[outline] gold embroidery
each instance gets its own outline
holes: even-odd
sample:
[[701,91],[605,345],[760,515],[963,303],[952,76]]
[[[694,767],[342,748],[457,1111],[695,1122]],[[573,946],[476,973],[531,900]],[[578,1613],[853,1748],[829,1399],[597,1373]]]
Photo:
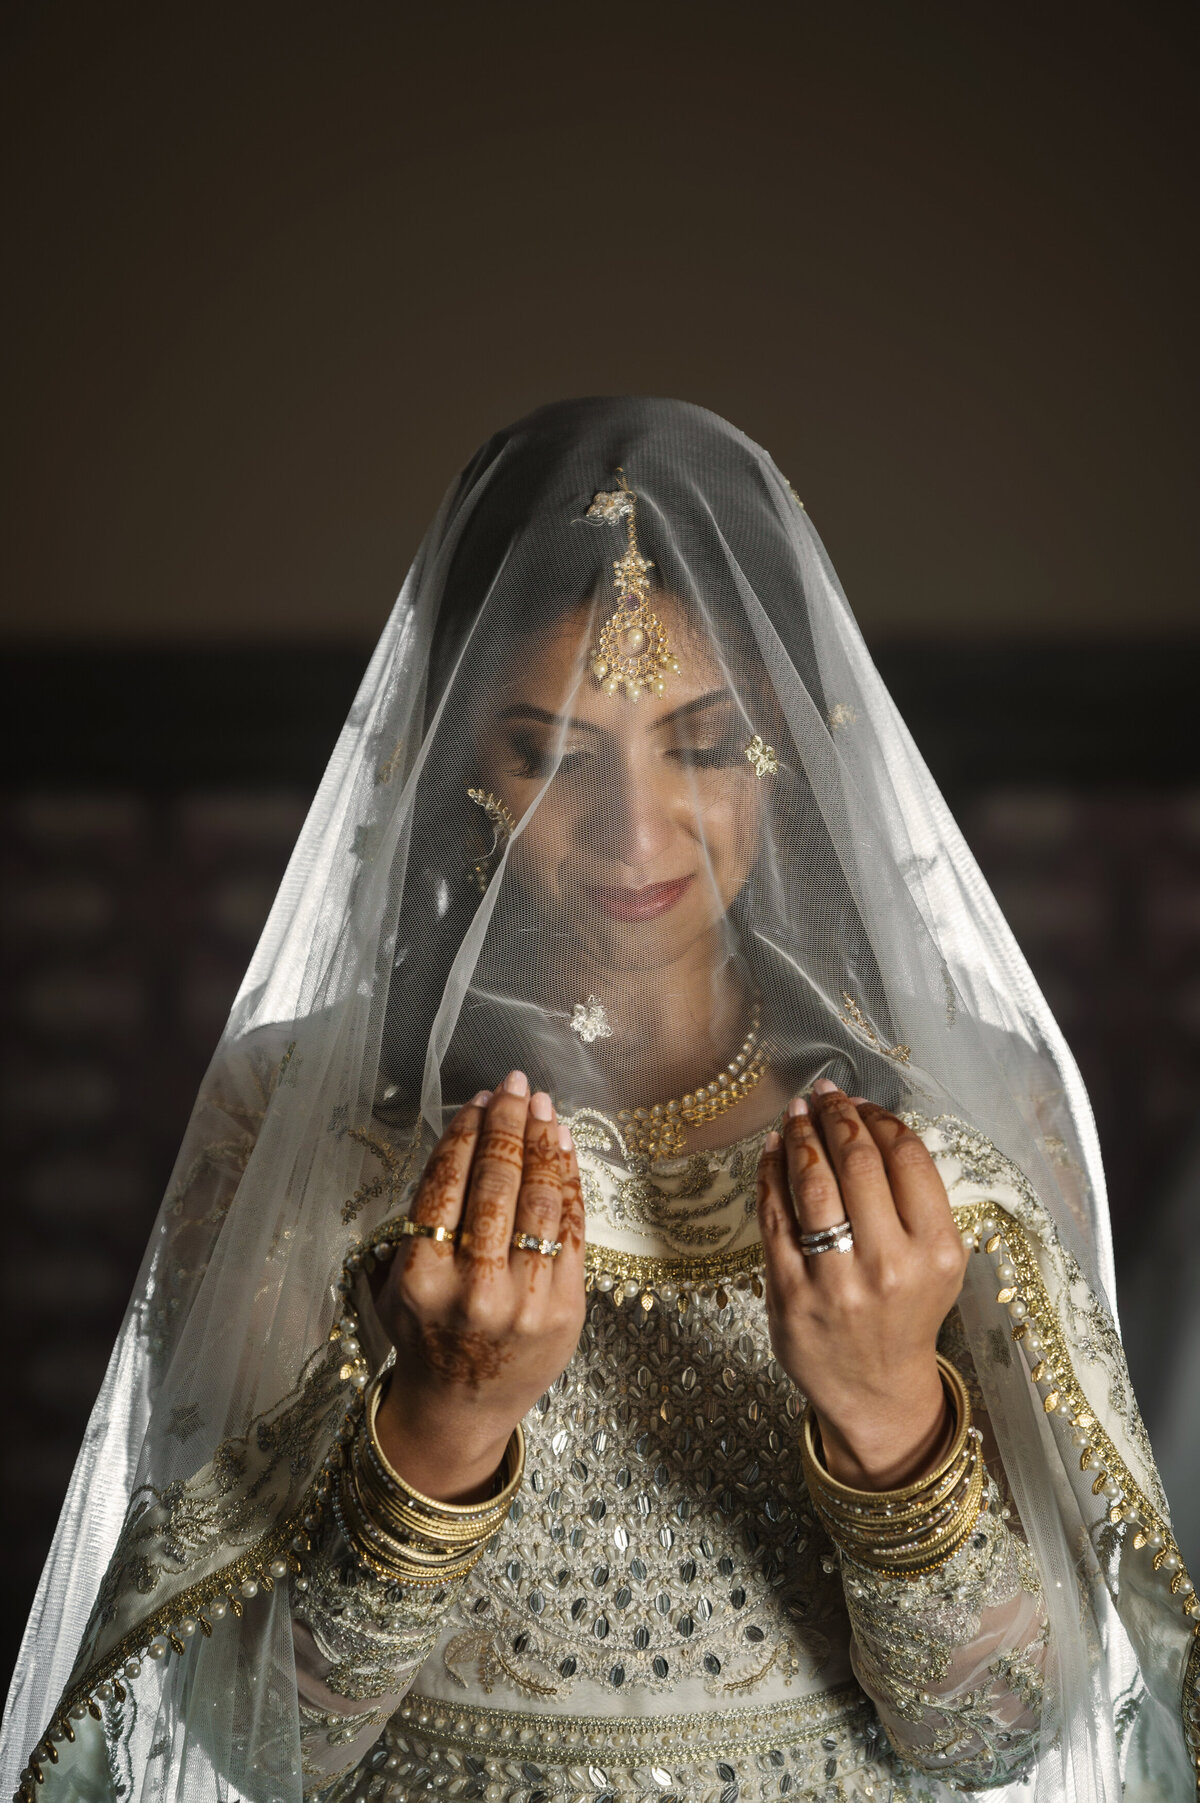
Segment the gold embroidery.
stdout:
[[[1039,1575],[1024,1545],[1006,1524],[1008,1503],[991,1476],[986,1479],[984,1507],[968,1539],[914,1595],[904,1593],[905,1580],[882,1575],[842,1555],[841,1562],[848,1610],[858,1644],[860,1669],[888,1712],[919,1728],[919,1739],[903,1746],[905,1760],[917,1769],[941,1773],[952,1755],[955,1786],[993,1784],[1017,1776],[1036,1750],[1040,1726],[1041,1670],[1033,1651],[1046,1645],[1045,1613]],[[951,1674],[955,1652],[978,1639],[983,1610],[1014,1604],[1024,1594],[1030,1609],[1019,1618],[1018,1645],[1000,1649],[989,1669],[1000,1685],[966,1688],[954,1684]],[[1008,1672],[1020,1676],[1011,1691],[1026,1703],[1024,1723],[1015,1723],[1001,1705]]]
[[507,1526],[473,1572],[454,1612],[462,1625],[442,1655],[458,1679],[473,1666],[491,1681],[501,1669],[526,1692],[565,1695],[587,1681],[619,1691],[671,1692],[681,1681],[697,1681],[714,1697],[745,1693],[775,1669],[783,1679],[817,1672],[846,1639],[840,1587],[820,1564],[822,1546],[805,1498],[795,1431],[799,1398],[769,1349],[757,1300],[739,1292],[651,1323],[592,1297],[576,1358],[526,1417],[526,1485]]
[[908,1065],[911,1055],[911,1048],[904,1044],[897,1044],[890,1047],[885,1046],[859,1006],[848,993],[843,992],[842,999],[846,1009],[840,1018],[846,1026],[858,1032],[873,1049],[903,1065]]
[[470,1669],[485,1694],[490,1694],[498,1676],[505,1675],[523,1694],[549,1696],[557,1694],[558,1686],[551,1682],[541,1682],[506,1658],[491,1636],[483,1630],[475,1629],[453,1638],[443,1649],[443,1662],[453,1678],[465,1688],[467,1680],[462,1676],[463,1669]]
[[761,779],[767,775],[777,773],[780,767],[774,747],[765,744],[760,734],[755,734],[748,742],[744,749],[746,757],[754,769],[757,778]]
[[405,744],[405,740],[401,738],[397,742],[392,752],[378,767],[376,774],[376,785],[389,783],[402,763]]
[[760,1271],[764,1263],[761,1243],[707,1257],[659,1258],[639,1255],[592,1244],[587,1246],[585,1256],[587,1287],[610,1293],[614,1302],[640,1294],[643,1308],[653,1306],[654,1299],[678,1303],[681,1312],[687,1307],[686,1292],[698,1289],[702,1294],[716,1286],[718,1294],[724,1284],[734,1283],[738,1288],[751,1288],[750,1276]]
[[[370,1793],[392,1803],[412,1797],[416,1783],[429,1786],[430,1794],[481,1795],[495,1786],[498,1795],[557,1803],[587,1795],[603,1798],[665,1797],[719,1799],[784,1794],[859,1803],[887,1794],[899,1803],[916,1795],[875,1723],[869,1702],[851,1681],[823,1695],[751,1709],[644,1716],[544,1714],[508,1711],[410,1693],[387,1727],[380,1747],[367,1764],[382,1781]],[[348,1778],[329,1793],[328,1803],[339,1803],[357,1793]]]
[[399,1206],[404,1186],[412,1172],[416,1160],[419,1140],[415,1135],[405,1155],[401,1157],[396,1148],[383,1138],[360,1129],[349,1129],[348,1136],[375,1156],[383,1168],[382,1174],[360,1185],[351,1198],[343,1203],[341,1213],[342,1222],[350,1225],[368,1202],[385,1197],[392,1208]]
[[198,1405],[188,1404],[174,1407],[165,1430],[167,1434],[177,1439],[182,1444],[203,1426],[203,1419]]
[[349,1551],[334,1521],[327,1522],[320,1544],[304,1561],[304,1587],[298,1589],[294,1615],[309,1626],[319,1653],[331,1663],[322,1681],[335,1695],[350,1700],[377,1699],[398,1693],[424,1662],[436,1642],[449,1597],[459,1588],[434,1590],[383,1583],[366,1573]]
[[[935,1150],[934,1157],[954,1156],[960,1164],[960,1181],[978,1182],[982,1188],[995,1178],[1011,1186],[1017,1195],[1016,1211],[1025,1211],[1039,1226],[1028,1231],[1015,1211],[985,1197],[952,1206],[960,1231],[978,1236],[987,1223],[987,1251],[1012,1261],[1017,1279],[1000,1287],[1013,1292],[1007,1304],[1013,1338],[1019,1342],[1028,1336],[1028,1324],[1033,1323],[1041,1340],[1040,1375],[1029,1380],[1055,1394],[1074,1419],[1075,1427],[1087,1435],[1081,1461],[1098,1473],[1088,1488],[1101,1495],[1106,1479],[1115,1481],[1117,1498],[1100,1527],[1138,1524],[1132,1546],[1143,1549],[1190,1620],[1196,1618],[1200,1608],[1190,1591],[1176,1548],[1160,1509],[1145,1493],[1102,1424],[1097,1421],[1078,1380],[1062,1327],[1055,1313],[1040,1266],[1038,1249],[1060,1268],[1065,1313],[1073,1329],[1083,1335],[1088,1354],[1110,1370],[1110,1382],[1121,1388],[1119,1363],[1113,1377],[1112,1354],[1114,1346],[1119,1361],[1119,1340],[1098,1303],[1090,1309],[1071,1293],[1083,1283],[1023,1175],[981,1135],[948,1118],[934,1123],[909,1114],[907,1123],[922,1133],[935,1126],[944,1140],[944,1150]],[[283,1573],[297,1570],[300,1562],[295,1554],[307,1545],[306,1531],[300,1525],[300,1514],[319,1516],[332,1465],[332,1454],[300,1510],[290,1514],[258,1539],[251,1549],[210,1577],[176,1595],[169,1604],[153,1612],[89,1669],[86,1644],[75,1681],[69,1686],[55,1719],[55,1731],[71,1736],[69,1710],[76,1706],[85,1707],[96,1717],[102,1713],[96,1700],[97,1686],[110,1684],[119,1705],[125,1695],[121,1669],[127,1660],[135,1664],[153,1636],[162,1635],[179,1654],[187,1647],[175,1626],[190,1614],[206,1634],[214,1629],[203,1613],[210,1604],[227,1602],[232,1613],[241,1614],[243,1601],[260,1588],[270,1589],[281,1565]],[[457,1723],[467,1721],[471,1741],[512,1736],[514,1718],[535,1735],[548,1723],[550,1735],[558,1735],[569,1723],[596,1721],[598,1734],[632,1732],[648,1721],[655,1736],[667,1737],[679,1723],[691,1724],[681,1740],[681,1753],[704,1743],[706,1758],[738,1750],[732,1741],[724,1739],[718,1748],[698,1738],[701,1724],[711,1723],[712,1716],[649,1718],[590,1718],[515,1716],[509,1711],[482,1711],[415,1697],[400,1708],[396,1745],[405,1748],[415,1732],[408,1720],[415,1710],[428,1710],[440,1739],[443,1725],[457,1733]],[[264,1450],[304,1466],[305,1448],[327,1439],[327,1422],[342,1413],[331,1394],[329,1410],[317,1400],[328,1393],[319,1371],[312,1375],[315,1386],[309,1406],[315,1419],[305,1429],[300,1418],[307,1410],[281,1411]],[[738,1320],[751,1321],[748,1315],[738,1316],[740,1287],[735,1280],[731,1294],[718,1287],[716,1295],[720,1333],[715,1343],[724,1348],[739,1345]],[[357,1272],[371,1268],[373,1239],[355,1248],[347,1259],[339,1290],[345,1296]],[[347,1309],[329,1337],[335,1344],[335,1358],[326,1371],[341,1378],[352,1370],[349,1364],[337,1369],[336,1342],[356,1330],[352,1315]],[[702,1266],[710,1283],[713,1261],[655,1260],[638,1262],[677,1274],[690,1263]],[[1200,1642],[1194,1638],[1186,1663],[1187,1702],[1200,1674]],[[615,1316],[603,1311],[614,1326],[619,1323],[640,1333],[656,1331],[636,1310]],[[603,1386],[608,1360],[590,1360],[586,1380],[573,1373],[572,1383]],[[745,1712],[759,1723],[770,1720],[766,1732],[775,1746],[785,1717],[765,1711]],[[675,1401],[673,1381],[657,1400],[658,1420],[670,1422]],[[1012,1684],[1017,1695],[1037,1677],[1013,1667]],[[807,1700],[814,1723],[835,1693]],[[849,1733],[837,1757],[851,1754],[850,1742],[857,1734],[859,1751],[870,1726]],[[724,1376],[717,1386],[706,1386],[705,1402],[718,1402],[725,1384]],[[730,1713],[720,1715],[722,1737],[737,1735]],[[689,1387],[682,1367],[677,1380],[681,1393],[697,1388],[693,1366],[693,1384]],[[750,1411],[762,1407],[756,1396],[746,1406],[747,1420],[760,1419]],[[29,1800],[35,1795],[32,1772],[21,1791]],[[560,1763],[578,1758],[563,1742]],[[502,1753],[488,1746],[490,1772]],[[587,1424],[586,1413],[575,1416],[576,1432]],[[673,1453],[683,1442],[677,1432],[669,1441]],[[800,1399],[789,1395],[785,1412],[794,1420],[790,1404]],[[512,1784],[532,1781],[514,1771]],[[711,1776],[706,1766],[700,1786],[704,1790]],[[881,1747],[877,1756],[887,1762],[891,1756]],[[729,1777],[719,1772],[722,1783],[732,1783],[736,1774]],[[541,1744],[534,1740],[536,1756],[543,1757]],[[730,1366],[735,1378],[731,1398],[737,1389],[736,1367]],[[761,1257],[759,1248],[746,1248],[752,1256]],[[593,1316],[600,1305],[592,1303],[588,1315]],[[578,1510],[575,1519],[587,1519],[586,1512]],[[652,1406],[657,1399],[650,1392],[646,1399]],[[38,1748],[34,1757],[51,1757]],[[643,1389],[639,1367],[637,1393]],[[1127,1416],[1132,1405],[1127,1403],[1121,1413]],[[651,1385],[655,1374],[646,1366]],[[723,1674],[729,1684],[736,1681],[731,1675]],[[578,1410],[577,1392],[571,1406]],[[866,1723],[871,1714],[863,1704]],[[781,1704],[780,1711],[798,1706]],[[761,1323],[761,1310],[753,1315]],[[402,1786],[403,1772],[395,1781]]]
[[832,731],[838,731],[856,723],[858,716],[856,711],[849,703],[839,702],[831,706],[828,716],[828,723]]

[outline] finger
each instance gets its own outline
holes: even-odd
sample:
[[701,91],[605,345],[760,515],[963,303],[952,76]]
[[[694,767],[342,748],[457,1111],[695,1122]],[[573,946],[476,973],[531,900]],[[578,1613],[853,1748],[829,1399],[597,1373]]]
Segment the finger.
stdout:
[[[470,1170],[490,1093],[482,1090],[454,1116],[427,1163],[410,1210],[410,1218],[455,1234],[461,1223]],[[436,1240],[421,1235],[402,1241],[402,1250],[387,1268],[391,1280],[410,1279],[415,1272],[430,1276],[442,1266],[451,1271],[455,1252],[454,1237]]]
[[457,1227],[461,1220],[471,1163],[479,1137],[490,1092],[480,1092],[454,1116],[427,1163],[411,1209],[411,1218],[426,1224]]
[[811,1104],[816,1123],[837,1179],[847,1215],[851,1221],[860,1250],[866,1250],[869,1244],[884,1245],[902,1229],[883,1158],[858,1109],[847,1096],[827,1079],[820,1079],[813,1087]]
[[780,1134],[773,1130],[766,1135],[760,1156],[756,1179],[756,1196],[760,1229],[767,1265],[768,1281],[777,1274],[801,1279],[805,1274],[805,1261],[799,1249],[797,1223],[789,1190],[784,1142]]
[[525,1126],[529,1103],[528,1081],[521,1071],[510,1072],[501,1088],[492,1094],[480,1131],[469,1176],[459,1248],[478,1270],[507,1271],[515,1211],[524,1161]]
[[581,1290],[584,1278],[586,1241],[586,1211],[576,1147],[570,1130],[560,1123],[558,1127],[562,1189],[562,1203],[558,1235],[563,1250],[552,1260],[554,1285],[571,1294]]
[[[540,1241],[557,1242],[562,1208],[562,1173],[557,1120],[551,1099],[545,1092],[537,1092],[531,1099],[526,1122],[523,1168],[514,1217],[514,1235],[528,1234]],[[550,1283],[552,1260],[549,1255],[536,1250],[513,1248],[511,1256],[515,1270],[525,1269],[531,1291],[541,1291]]]
[[918,1134],[891,1112],[870,1102],[860,1110],[861,1117],[879,1152],[885,1168],[899,1219],[906,1230],[914,1234],[954,1227],[953,1216],[944,1184],[931,1155]]
[[787,1174],[798,1230],[802,1235],[833,1226],[846,1219],[847,1213],[834,1172],[806,1101],[796,1097],[788,1106],[783,1133]]

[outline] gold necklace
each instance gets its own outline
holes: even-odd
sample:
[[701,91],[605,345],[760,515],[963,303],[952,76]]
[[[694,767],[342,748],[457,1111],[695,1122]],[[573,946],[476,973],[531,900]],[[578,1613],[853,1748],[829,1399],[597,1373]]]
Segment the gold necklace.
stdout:
[[733,1108],[755,1088],[766,1071],[768,1059],[759,1039],[760,1003],[755,999],[749,1031],[734,1059],[716,1077],[684,1096],[653,1105],[618,1111],[617,1121],[630,1149],[652,1159],[677,1155],[686,1149],[686,1128],[715,1120]]

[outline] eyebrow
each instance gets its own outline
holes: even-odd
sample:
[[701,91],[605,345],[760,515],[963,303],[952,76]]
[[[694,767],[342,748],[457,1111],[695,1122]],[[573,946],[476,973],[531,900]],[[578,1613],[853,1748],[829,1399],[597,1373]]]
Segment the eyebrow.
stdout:
[[[727,688],[719,688],[697,697],[666,714],[656,725],[656,729],[669,723],[694,714],[722,702],[733,702],[734,697]],[[501,721],[525,719],[551,726],[564,725],[563,717],[547,710],[530,704],[516,703],[501,711],[497,717]],[[602,733],[604,729],[592,722],[569,717],[564,724],[579,730]]]

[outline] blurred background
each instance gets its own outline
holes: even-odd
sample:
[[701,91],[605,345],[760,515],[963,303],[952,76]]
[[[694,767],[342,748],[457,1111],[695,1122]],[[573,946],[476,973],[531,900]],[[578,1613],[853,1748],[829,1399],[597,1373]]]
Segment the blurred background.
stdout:
[[1195,91],[1200,13],[1160,4],[671,5],[160,5],[8,0],[0,17],[0,136],[4,143],[3,704],[9,734],[0,807],[4,1223],[0,1670],[8,1671],[76,1449],[198,1083],[363,664],[441,492],[481,438],[546,399],[587,392],[669,393],[713,407],[769,449],[808,504],[894,693],[1020,938],[1089,1081],[1108,1164],[1129,1354],[1194,1561],[1200,1473],[1186,1372],[1200,1373],[1200,828]]

